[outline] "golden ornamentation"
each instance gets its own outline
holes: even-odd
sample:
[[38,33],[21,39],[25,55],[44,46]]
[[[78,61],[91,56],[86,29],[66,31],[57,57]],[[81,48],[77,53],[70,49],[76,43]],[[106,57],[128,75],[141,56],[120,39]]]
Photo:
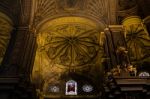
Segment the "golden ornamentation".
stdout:
[[[56,22],[58,23],[54,23],[53,26],[51,26],[52,24],[45,26],[47,27],[46,30],[42,28],[42,30],[38,37],[38,50],[41,54],[43,52],[46,54],[50,61],[52,61],[56,64],[59,64],[60,66],[64,66],[68,68],[74,68],[80,66],[80,67],[84,66],[88,63],[92,63],[91,62],[96,55],[99,50],[100,45],[99,44],[99,33],[93,26],[87,25],[91,23],[87,21],[85,21],[89,23],[87,24],[83,23],[80,19],[82,18],[76,17],[72,17],[72,20],[69,20],[69,16],[68,18],[66,16],[66,18],[61,18],[52,21],[54,22],[51,23]],[[60,24],[56,24],[61,22],[58,21],[62,21],[62,22],[66,19],[68,20],[65,21],[73,21],[76,23],[69,22]],[[78,21],[80,21],[82,22],[78,23]],[[65,19],[63,20],[61,19]],[[77,24],[76,22],[77,20]]]
[[12,31],[13,27],[12,26],[12,22],[10,18],[6,15],[0,12],[0,66],[2,62],[7,48],[11,35],[10,32]]
[[[37,45],[38,45],[35,58],[32,74],[32,79],[33,83],[40,84],[42,84],[42,82],[46,85],[49,83],[53,83],[58,82],[58,83],[62,82],[60,77],[64,74],[70,72],[74,71],[75,72],[82,73],[82,71],[87,71],[96,70],[90,68],[98,68],[95,66],[100,66],[95,64],[100,64],[100,61],[101,57],[99,51],[100,53],[100,47],[99,42],[100,38],[100,31],[104,29],[102,29],[98,27],[97,26],[94,22],[88,19],[79,17],[62,17],[49,21],[44,24],[37,30],[38,34],[37,39]],[[99,55],[99,58],[96,57]],[[45,88],[44,86],[40,87],[40,88],[44,87]]]
[[147,31],[146,28],[142,22],[142,20],[137,16],[133,16],[126,18],[123,22],[124,27],[125,25],[126,36],[126,40],[129,52],[129,56],[130,55],[132,61],[139,60],[143,58],[147,58],[145,57],[149,55],[147,54],[150,54],[149,50],[150,44],[150,39]]
[[46,42],[43,46],[39,48],[41,52],[42,51],[46,51],[47,55],[49,58],[50,59],[61,65],[65,66],[69,68],[70,67],[79,66],[83,66],[83,65],[88,63],[96,56],[99,49],[99,43],[98,45],[97,35],[99,34],[96,30],[90,29],[92,30],[88,30],[79,24],[65,24],[63,25],[57,26],[52,30],[50,30],[45,39],[46,41],[44,42]]

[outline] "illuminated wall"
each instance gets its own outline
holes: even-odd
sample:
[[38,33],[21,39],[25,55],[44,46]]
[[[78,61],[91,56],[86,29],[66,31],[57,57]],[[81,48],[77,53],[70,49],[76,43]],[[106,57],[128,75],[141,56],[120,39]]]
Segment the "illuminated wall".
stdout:
[[[103,78],[100,77],[103,72],[102,69],[102,56],[104,56],[103,47],[102,48],[104,37],[104,33],[105,32],[101,33],[108,24],[116,24],[116,14],[114,13],[116,10],[116,0],[57,0],[33,0],[32,15],[33,16],[31,20],[33,20],[31,27],[35,30],[35,34],[37,38],[37,47],[33,69],[31,77],[34,84],[36,84],[36,88],[41,90],[40,91],[44,93],[49,92],[49,86],[58,86],[62,90],[59,92],[65,94],[65,86],[70,84],[66,84],[66,82],[75,81],[79,89],[76,90],[81,91],[77,94],[80,95],[89,92],[83,92],[82,86],[83,87],[85,83],[86,84],[93,87],[92,94],[96,94],[100,92],[100,88],[103,82],[100,82]],[[85,84],[85,89],[88,87]]]
[[[79,17],[62,17],[47,22],[38,30],[37,43],[38,47],[37,48],[36,54],[33,71],[32,74],[32,79],[33,83],[35,83],[39,89],[43,90],[43,92],[47,93],[50,85],[60,85],[62,89],[63,94],[65,91],[64,87],[67,80],[71,79],[75,80],[77,79],[72,78],[71,74],[74,73],[76,75],[81,75],[76,77],[78,77],[78,79],[82,79],[84,82],[84,77],[91,80],[89,82],[85,80],[84,84],[88,83],[87,84],[91,82],[99,84],[100,77],[102,67],[101,64],[101,59],[104,53],[103,54],[103,49],[100,43],[102,39],[100,35],[100,33],[103,29],[103,27],[101,28],[96,24],[92,21],[88,19]],[[95,84],[91,85],[96,88]],[[80,82],[77,81],[79,84]]]

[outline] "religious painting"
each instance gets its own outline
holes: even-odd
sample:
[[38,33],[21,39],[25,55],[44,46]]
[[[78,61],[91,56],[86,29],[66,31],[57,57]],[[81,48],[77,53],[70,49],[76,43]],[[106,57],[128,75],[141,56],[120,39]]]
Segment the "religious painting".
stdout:
[[68,80],[70,81],[66,82],[66,95],[77,95],[77,82],[73,80]]

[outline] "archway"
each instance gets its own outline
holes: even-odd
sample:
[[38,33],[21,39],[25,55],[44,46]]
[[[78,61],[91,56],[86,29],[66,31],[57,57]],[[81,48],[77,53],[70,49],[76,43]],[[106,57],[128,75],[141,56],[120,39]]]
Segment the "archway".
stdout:
[[[105,25],[101,23],[100,25],[89,19],[80,17],[61,17],[49,21],[44,24],[38,29],[37,33],[37,45],[38,45],[35,58],[32,74],[32,81],[40,91],[44,94],[53,94],[56,92],[50,92],[49,90],[49,86],[55,86],[59,87],[60,91],[55,93],[57,93],[57,95],[64,95],[65,97],[65,87],[67,80],[75,80],[75,75],[82,75],[77,77],[79,78],[76,82],[80,84],[81,79],[90,79],[91,81],[89,82],[85,81],[85,84],[92,84],[89,86],[96,86],[98,88],[93,91],[97,93],[90,92],[92,93],[91,94],[91,95],[95,94],[93,95],[99,94],[100,88],[100,82],[101,78],[100,78],[102,66],[101,68],[101,60],[104,53],[103,54],[103,49],[101,45],[100,44],[102,38],[101,37],[101,31],[103,31]],[[82,81],[83,86],[84,85],[84,81]],[[89,94],[90,94],[86,92],[84,93]],[[90,82],[94,82],[94,84],[92,83]],[[80,89],[83,91],[85,90]],[[86,78],[83,77],[85,76]]]

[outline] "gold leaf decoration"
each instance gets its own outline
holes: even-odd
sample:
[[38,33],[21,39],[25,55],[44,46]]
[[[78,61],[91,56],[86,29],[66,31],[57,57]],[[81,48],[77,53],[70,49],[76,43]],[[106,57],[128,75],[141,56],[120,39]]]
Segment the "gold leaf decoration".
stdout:
[[69,67],[70,66],[78,66],[83,65],[89,62],[93,58],[97,55],[97,51],[99,50],[99,46],[98,42],[97,37],[98,32],[97,31],[92,29],[93,30],[88,30],[88,31],[83,27],[79,24],[66,24],[64,25],[56,26],[54,29],[49,31],[47,37],[45,38],[46,42],[43,46],[39,48],[42,52],[44,48],[47,54],[50,59],[55,61],[59,64]]

